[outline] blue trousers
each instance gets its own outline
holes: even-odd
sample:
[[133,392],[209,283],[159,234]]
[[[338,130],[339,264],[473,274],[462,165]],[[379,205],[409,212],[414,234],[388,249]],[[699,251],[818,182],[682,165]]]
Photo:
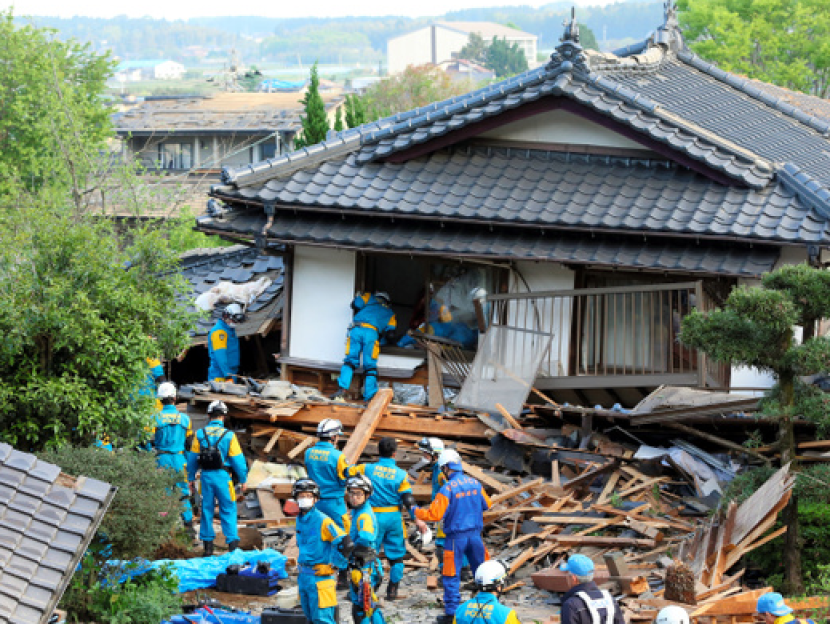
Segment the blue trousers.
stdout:
[[473,573],[489,557],[481,537],[480,531],[473,530],[446,536],[444,544],[443,566],[444,604],[445,613],[454,616],[460,602],[460,582],[459,577],[464,557],[466,556],[470,562]]
[[404,567],[403,559],[406,555],[405,541],[406,537],[405,527],[402,515],[400,511],[379,512],[375,511],[376,520],[378,525],[376,535],[376,547],[379,553],[382,544],[386,556],[390,563],[390,583],[400,583],[403,577]]
[[190,491],[188,486],[186,470],[186,461],[183,454],[158,454],[156,460],[158,467],[173,470],[182,478],[175,484],[182,503],[182,519],[186,525],[190,525],[193,519],[192,509],[190,501]]
[[374,397],[378,389],[377,380],[377,362],[380,346],[378,332],[372,329],[363,327],[353,327],[349,332],[346,347],[346,356],[338,380],[338,384],[341,389],[348,390],[351,384],[354,370],[360,366],[361,354],[362,358],[365,378],[363,396],[367,401]]
[[335,617],[335,609],[337,604],[336,593],[336,582],[333,575],[325,576],[318,576],[301,572],[298,577],[298,585],[302,610],[308,620],[314,624],[337,624]]
[[316,504],[316,508],[333,520],[337,525],[347,533],[349,532],[349,528],[350,521],[346,505],[342,496],[338,498],[332,498],[320,499]]
[[201,475],[201,518],[199,539],[203,541],[212,541],[216,538],[213,526],[214,506],[218,501],[222,532],[228,543],[239,539],[237,529],[237,513],[236,498],[232,480],[229,474],[224,470],[202,470]]

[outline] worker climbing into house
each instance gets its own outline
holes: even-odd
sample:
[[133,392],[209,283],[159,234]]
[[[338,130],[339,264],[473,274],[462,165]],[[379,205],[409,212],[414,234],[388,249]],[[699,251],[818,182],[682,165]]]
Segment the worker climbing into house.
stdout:
[[[407,553],[405,541],[407,537],[406,527],[400,508],[405,508],[413,519],[412,509],[415,501],[406,471],[397,466],[395,459],[398,444],[394,438],[384,436],[378,444],[380,458],[378,462],[359,465],[350,470],[355,474],[364,474],[371,481],[374,490],[369,501],[378,523],[376,547],[380,550],[382,545],[390,565],[390,575],[386,596],[387,600],[396,600],[404,571],[403,559]],[[418,521],[419,528],[425,529],[427,525]]]
[[515,611],[499,603],[499,595],[503,588],[507,573],[503,564],[494,560],[490,560],[481,564],[476,571],[474,579],[478,592],[473,598],[460,605],[455,613],[454,624],[521,624]]
[[338,378],[339,390],[331,397],[335,399],[344,396],[350,387],[354,371],[359,367],[362,359],[364,374],[364,389],[363,396],[366,401],[372,400],[378,389],[377,379],[378,373],[377,364],[381,343],[389,342],[394,344],[394,335],[397,322],[394,312],[389,308],[390,298],[386,292],[358,293],[351,304],[355,316],[349,328],[346,344],[346,356]]
[[594,581],[594,562],[588,557],[581,554],[575,554],[570,556],[566,563],[561,565],[559,569],[568,573],[572,586],[562,597],[561,624],[624,624],[625,621],[621,610],[608,591],[600,589]]
[[[317,431],[318,441],[305,452],[304,461],[309,478],[317,484],[319,491],[317,509],[332,519],[343,532],[348,533],[350,528],[349,516],[344,499],[346,484],[351,467],[337,445],[343,432],[341,421],[334,419],[324,419],[318,424]],[[341,568],[338,583],[339,588],[346,588],[348,584],[345,568]]]
[[157,398],[162,404],[161,410],[155,414],[149,433],[151,446],[156,455],[156,462],[159,467],[174,471],[181,477],[177,484],[182,503],[182,519],[186,528],[192,531],[192,522],[193,518],[189,495],[189,490],[187,481],[185,452],[187,438],[192,435],[191,422],[189,416],[178,411],[175,405],[177,393],[176,386],[170,382],[164,382],[159,385],[157,392]]
[[246,320],[246,316],[241,306],[237,303],[230,303],[223,311],[221,316],[209,333],[207,342],[210,360],[208,375],[209,381],[234,381],[239,372],[240,362],[240,354],[239,341],[234,328]]
[[446,449],[439,456],[438,463],[447,480],[428,508],[414,508],[415,517],[421,521],[436,522],[443,520],[445,536],[443,555],[444,615],[438,618],[438,624],[447,624],[452,622],[460,601],[460,587],[459,576],[464,555],[468,558],[474,571],[489,557],[481,536],[484,523],[483,514],[492,505],[481,484],[475,479],[464,474],[461,458],[456,450]]
[[376,549],[377,533],[377,520],[369,502],[374,489],[371,481],[365,475],[359,475],[349,478],[346,487],[347,503],[350,510],[350,537],[354,545],[349,561],[350,581],[350,600],[352,604],[352,615],[354,624],[383,624],[385,620],[378,606],[378,599],[375,592],[382,582],[382,571]]
[[335,573],[336,568],[345,569],[353,547],[351,538],[327,515],[317,508],[320,497],[320,488],[312,479],[300,479],[293,484],[292,493],[299,509],[299,515],[296,522],[296,539],[299,550],[298,563],[298,583],[302,610],[308,620],[314,624],[336,624],[335,613],[337,603]]
[[222,401],[213,401],[208,407],[207,412],[210,422],[194,436],[187,459],[187,474],[191,489],[195,489],[196,471],[200,470],[201,496],[201,513],[199,539],[204,543],[204,556],[213,556],[215,533],[213,526],[214,508],[218,502],[220,516],[221,528],[230,552],[234,551],[238,546],[236,493],[232,476],[241,484],[243,494],[247,489],[247,465],[237,438],[233,432],[225,428],[224,422],[228,409]]

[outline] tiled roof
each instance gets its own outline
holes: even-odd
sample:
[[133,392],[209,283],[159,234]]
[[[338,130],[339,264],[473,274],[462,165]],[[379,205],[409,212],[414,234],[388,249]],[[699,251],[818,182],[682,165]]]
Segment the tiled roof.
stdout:
[[7,444],[0,443],[0,622],[12,624],[45,624],[49,619],[114,496],[116,489],[104,482],[82,477],[75,480],[62,475],[59,467],[39,460],[33,455],[15,450]]
[[[345,220],[335,215],[324,216],[298,215],[278,212],[267,232],[269,240],[287,244],[315,243],[345,249],[355,249],[382,252],[520,260],[549,261],[583,265],[756,277],[773,268],[779,256],[779,248],[733,244],[679,242],[653,237],[646,241],[641,237],[610,237],[568,234],[546,234],[536,229],[499,227],[495,232],[483,225],[438,224],[433,221],[403,222],[372,218],[354,218]],[[256,235],[262,232],[267,219],[260,210],[241,210],[226,215],[219,219],[201,218],[203,224],[213,230],[244,235]]]
[[[180,257],[181,273],[193,288],[192,300],[216,286],[218,282],[228,281],[238,285],[258,280],[264,277],[272,281],[271,285],[250,304],[246,307],[247,320],[236,327],[237,335],[241,337],[257,333],[273,320],[282,317],[283,263],[281,256],[267,255],[256,249],[241,245],[230,247],[191,250]],[[199,321],[194,334],[194,343],[201,343],[220,316],[224,305],[217,305],[212,315]]]
[[737,237],[795,242],[820,241],[830,238],[824,218],[781,184],[762,190],[724,186],[668,161],[555,153],[511,148],[469,147],[435,152],[403,163],[373,162],[360,164],[356,154],[323,163],[315,170],[300,170],[284,178],[275,178],[260,186],[216,190],[225,201],[241,199],[264,203],[297,206],[319,210],[340,210],[362,215],[381,215],[577,229],[635,231],[730,238]]

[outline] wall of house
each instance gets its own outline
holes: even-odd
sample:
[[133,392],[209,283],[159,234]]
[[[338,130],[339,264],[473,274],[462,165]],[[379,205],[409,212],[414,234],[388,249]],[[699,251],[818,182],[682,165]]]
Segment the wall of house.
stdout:
[[420,65],[431,61],[431,27],[427,27],[387,40],[387,46],[388,74],[393,75],[403,72],[408,65]]
[[604,127],[564,110],[556,110],[543,113],[505,125],[481,134],[476,138],[485,138],[536,143],[552,143],[582,145],[591,145],[642,150],[643,146]]
[[356,253],[318,247],[296,246],[294,252],[290,323],[289,354],[293,357],[339,363],[343,359],[347,327],[353,318],[350,305],[355,293]]

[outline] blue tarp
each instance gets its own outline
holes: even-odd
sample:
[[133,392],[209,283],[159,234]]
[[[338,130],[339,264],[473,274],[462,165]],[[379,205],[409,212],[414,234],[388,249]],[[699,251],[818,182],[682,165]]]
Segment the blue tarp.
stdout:
[[261,624],[261,617],[257,615],[230,612],[222,609],[213,609],[214,615],[208,612],[207,609],[200,608],[191,614],[174,616],[169,620],[165,620],[160,624]]
[[215,586],[216,577],[225,571],[227,567],[233,564],[243,565],[248,562],[254,565],[260,561],[269,561],[272,570],[278,571],[280,579],[288,577],[285,569],[286,557],[273,549],[267,549],[260,551],[245,551],[238,549],[233,552],[218,556],[191,559],[187,560],[160,560],[151,562],[150,567],[155,568],[167,564],[179,579],[179,591],[183,592]]

